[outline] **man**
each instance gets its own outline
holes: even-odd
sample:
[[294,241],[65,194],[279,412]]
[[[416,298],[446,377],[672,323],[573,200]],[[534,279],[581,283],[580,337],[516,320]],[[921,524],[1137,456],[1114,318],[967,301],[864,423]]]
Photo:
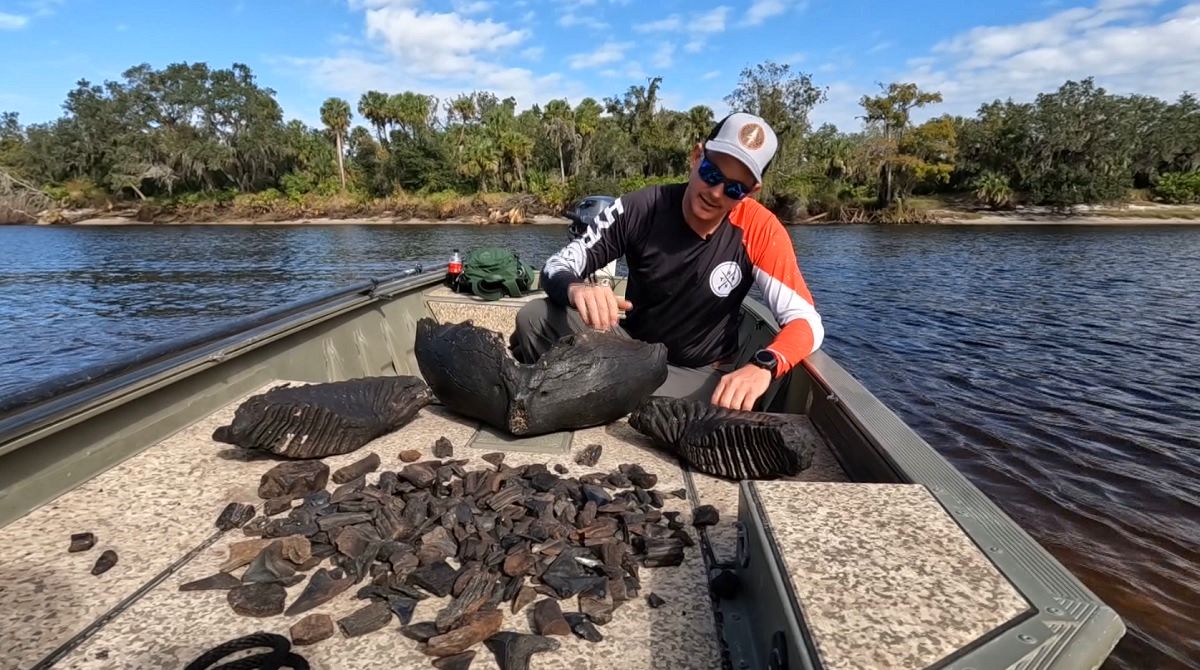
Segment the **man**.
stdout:
[[[750,197],[761,190],[763,173],[775,155],[779,142],[763,118],[735,112],[716,125],[705,142],[696,144],[691,153],[691,171],[688,183],[649,187],[622,196],[594,218],[587,231],[549,259],[540,278],[548,298],[527,304],[519,313],[511,347],[518,361],[533,362],[563,336],[589,327],[620,332],[644,341],[664,343],[668,349],[669,377],[656,394],[707,400],[718,406],[751,411],[770,385],[820,346],[825,332],[800,270],[787,232],[771,212]],[[741,302],[755,284],[782,329],[769,346],[755,353],[751,362],[734,371],[731,364],[737,352]],[[582,279],[623,255],[627,260],[629,279],[625,300],[618,299],[609,286],[593,285]],[[623,327],[619,325],[621,310],[626,312]]]

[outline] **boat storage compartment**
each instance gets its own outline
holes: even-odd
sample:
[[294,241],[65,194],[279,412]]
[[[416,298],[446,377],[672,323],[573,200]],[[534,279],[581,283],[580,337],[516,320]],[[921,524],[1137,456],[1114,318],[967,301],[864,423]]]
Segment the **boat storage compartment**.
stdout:
[[994,636],[1032,610],[1029,605],[923,486],[907,484],[763,481],[740,484],[737,552],[733,563],[724,566],[737,580],[724,579],[737,585],[719,605],[729,652],[734,668],[914,670],[945,666],[983,640]]

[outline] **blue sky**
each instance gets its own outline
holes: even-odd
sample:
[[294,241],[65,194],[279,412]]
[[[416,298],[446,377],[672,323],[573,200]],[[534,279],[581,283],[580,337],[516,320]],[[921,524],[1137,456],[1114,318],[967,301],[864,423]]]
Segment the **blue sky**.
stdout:
[[485,89],[516,96],[521,107],[559,96],[572,100],[618,94],[656,74],[663,77],[662,100],[673,108],[707,103],[721,113],[741,69],[767,59],[790,63],[828,89],[829,101],[814,110],[814,120],[855,129],[858,98],[876,91],[876,82],[911,81],[942,91],[947,101],[930,112],[971,113],[980,103],[998,98],[1028,99],[1065,81],[1093,74],[1113,91],[1145,93],[1173,99],[1185,89],[1200,93],[1200,0],[942,0],[882,2],[878,0],[293,0],[0,0],[0,110],[18,111],[26,124],[57,118],[66,92],[82,77],[97,82],[117,78],[125,68],[145,61],[157,67],[180,61],[207,61],[210,65],[249,64],[262,84],[274,89],[286,115],[315,124],[321,100],[335,94],[355,102],[364,89],[417,90],[445,98],[462,91]]

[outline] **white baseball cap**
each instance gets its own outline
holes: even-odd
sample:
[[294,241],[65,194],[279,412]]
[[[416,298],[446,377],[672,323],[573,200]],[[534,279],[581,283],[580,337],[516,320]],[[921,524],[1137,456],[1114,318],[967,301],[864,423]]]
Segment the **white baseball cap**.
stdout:
[[764,119],[751,114],[738,112],[729,115],[716,125],[704,144],[704,149],[734,157],[746,166],[753,174],[760,184],[763,179],[763,173],[775,155],[778,147],[778,137]]

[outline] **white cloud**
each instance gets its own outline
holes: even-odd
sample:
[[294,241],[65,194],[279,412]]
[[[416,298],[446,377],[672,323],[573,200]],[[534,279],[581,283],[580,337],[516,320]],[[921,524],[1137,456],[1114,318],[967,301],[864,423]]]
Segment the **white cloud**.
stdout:
[[577,14],[572,11],[570,11],[559,17],[558,24],[564,27],[584,27],[594,29],[600,29],[607,28],[609,24],[591,16],[584,16]]
[[544,47],[540,46],[536,46],[532,47],[528,47],[520,52],[521,57],[526,60],[535,61],[540,61],[544,53]]
[[658,68],[670,68],[673,63],[675,44],[670,42],[664,42],[658,48],[651,57],[651,65]]
[[617,42],[609,40],[593,51],[572,55],[568,60],[569,66],[573,69],[591,68],[616,62],[622,59],[627,51],[634,45],[629,42]]
[[1185,90],[1200,91],[1200,2],[1193,0],[1174,12],[1154,19],[1145,11],[1161,0],[1100,0],[1093,6],[1067,9],[1041,20],[1003,26],[977,27],[937,44],[932,51],[935,58],[911,59],[906,79],[942,93],[946,102],[927,112],[972,114],[981,103],[999,98],[1032,99],[1037,93],[1053,90],[1067,80],[1095,76],[1097,83],[1114,92],[1150,94],[1172,100]]
[[25,16],[0,12],[0,30],[17,30],[25,27],[28,23],[29,18]]
[[681,30],[683,26],[683,22],[682,17],[678,14],[672,14],[667,17],[656,21],[635,25],[633,29],[637,32],[673,32]]
[[716,78],[720,76],[721,72],[718,70],[712,70],[701,75],[701,80],[711,80]]
[[744,25],[753,26],[760,25],[770,18],[781,15],[794,9],[800,11],[807,7],[807,0],[754,0],[744,18]]
[[810,114],[810,121],[814,128],[826,123],[832,123],[844,132],[853,131],[861,127],[862,120],[856,117],[862,115],[862,110],[858,103],[864,92],[858,85],[844,81],[836,81],[828,85],[827,96],[827,101],[815,107]]
[[480,63],[475,54],[514,47],[526,39],[529,31],[509,29],[505,24],[489,20],[479,21],[464,18],[454,13],[423,12],[407,7],[385,7],[366,11],[366,36],[383,44],[387,52],[402,63],[419,63],[422,69],[433,75],[454,75],[476,71]]
[[888,49],[894,46],[894,42],[890,41],[882,41],[877,43],[870,48],[864,53],[868,54],[872,54],[880,52]]
[[485,0],[455,0],[453,6],[456,12],[463,14],[474,14],[486,12],[492,7],[492,3]]
[[708,11],[694,15],[688,25],[688,32],[696,36],[685,45],[685,51],[689,53],[699,53],[704,47],[707,36],[720,33],[726,29],[730,8],[724,5],[720,5]]

